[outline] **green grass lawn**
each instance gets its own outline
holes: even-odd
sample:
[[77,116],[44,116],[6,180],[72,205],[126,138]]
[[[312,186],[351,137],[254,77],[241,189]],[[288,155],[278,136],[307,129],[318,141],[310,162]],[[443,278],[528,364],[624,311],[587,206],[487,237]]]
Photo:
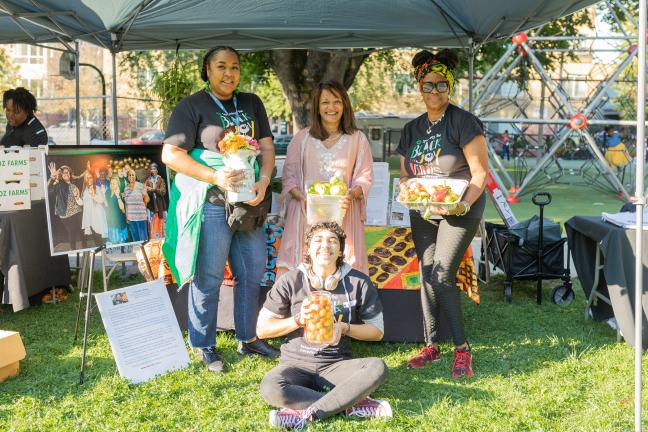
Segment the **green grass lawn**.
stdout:
[[[633,351],[623,343],[615,343],[615,333],[605,324],[583,320],[584,297],[578,285],[576,301],[571,306],[556,306],[549,301],[551,283],[547,282],[543,305],[537,306],[534,301],[534,284],[514,283],[513,304],[504,304],[501,293],[501,278],[482,287],[482,304],[478,306],[466,300],[464,311],[467,335],[473,346],[476,377],[457,381],[450,378],[451,346],[443,345],[443,361],[423,370],[413,371],[404,366],[407,359],[417,352],[417,345],[394,343],[353,343],[355,356],[381,356],[390,367],[390,377],[373,396],[389,400],[396,416],[387,422],[333,418],[308,427],[314,431],[365,431],[382,430],[405,431],[619,431],[632,429],[633,395]],[[0,384],[0,431],[248,431],[266,430],[269,407],[261,398],[258,389],[261,378],[276,363],[260,358],[241,358],[235,352],[235,340],[230,332],[221,334],[218,343],[231,370],[218,376],[208,373],[194,354],[189,368],[161,376],[147,383],[133,386],[119,377],[100,318],[96,309],[91,319],[86,384],[78,385],[81,346],[71,346],[77,299],[73,297],[62,304],[37,306],[15,314],[5,306],[0,307],[0,328],[20,331],[28,353],[19,376]],[[118,280],[114,287],[136,283],[137,279]]]
[[[389,422],[357,421],[335,418],[315,424],[308,430],[365,431],[382,430],[405,431],[631,431],[633,423],[633,351],[623,343],[616,343],[614,331],[604,324],[583,320],[585,300],[579,285],[575,282],[576,300],[571,306],[556,306],[548,300],[552,283],[546,282],[543,306],[535,305],[534,285],[515,282],[513,290],[513,304],[504,304],[501,293],[502,279],[495,279],[488,285],[482,285],[482,304],[478,306],[466,300],[464,312],[466,332],[473,347],[476,377],[466,382],[450,379],[451,347],[445,344],[442,362],[420,371],[409,370],[404,367],[406,360],[417,352],[417,345],[390,343],[353,343],[355,356],[379,356],[385,359],[391,371],[390,378],[373,396],[390,400],[396,416]],[[71,345],[78,299],[75,294],[66,303],[33,307],[15,314],[7,306],[0,306],[0,329],[20,331],[28,353],[19,376],[0,384],[0,431],[254,431],[267,429],[268,407],[257,391],[261,378],[276,363],[260,358],[240,358],[235,352],[236,343],[231,333],[220,334],[219,345],[231,370],[222,376],[209,374],[194,354],[190,368],[162,376],[142,385],[131,385],[119,377],[99,315],[96,310],[91,320],[86,384],[78,385],[81,347]],[[596,215],[603,211],[616,212],[622,203],[614,194],[597,191],[578,183],[578,179],[563,179],[563,183],[546,185],[536,189],[553,193],[553,203],[546,208],[545,216],[562,223],[573,215]],[[520,221],[537,213],[529,192],[512,208]],[[138,279],[123,278],[112,284],[114,288],[137,283]],[[485,217],[492,221],[500,220],[489,202]],[[392,175],[397,175],[397,164],[391,163]]]

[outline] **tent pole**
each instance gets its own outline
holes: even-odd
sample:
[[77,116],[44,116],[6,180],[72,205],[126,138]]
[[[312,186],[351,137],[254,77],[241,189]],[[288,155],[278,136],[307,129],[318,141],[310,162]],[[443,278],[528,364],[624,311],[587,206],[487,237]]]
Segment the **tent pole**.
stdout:
[[117,102],[117,77],[116,58],[116,54],[113,50],[111,53],[112,59],[112,81],[111,102],[111,106],[113,122],[113,132],[114,144],[118,146],[118,125]]
[[475,46],[472,38],[470,38],[468,42],[469,50],[469,63],[468,76],[469,80],[468,87],[468,107],[470,112],[473,112],[473,98],[474,76],[474,50]]
[[[639,0],[638,58],[637,107],[637,138],[635,191],[636,203],[636,223],[638,228],[643,225],[644,195],[645,131],[646,74],[646,33],[647,7],[646,0]],[[635,392],[634,415],[634,431],[641,432],[642,392],[642,336],[643,314],[642,300],[643,294],[643,265],[642,261],[643,251],[643,229],[636,229],[635,274],[634,320],[635,328],[634,342],[635,352]]]
[[75,42],[75,80],[76,92],[75,102],[76,100],[75,109],[76,137],[76,145],[79,146],[80,144],[80,52],[79,43],[77,39]]

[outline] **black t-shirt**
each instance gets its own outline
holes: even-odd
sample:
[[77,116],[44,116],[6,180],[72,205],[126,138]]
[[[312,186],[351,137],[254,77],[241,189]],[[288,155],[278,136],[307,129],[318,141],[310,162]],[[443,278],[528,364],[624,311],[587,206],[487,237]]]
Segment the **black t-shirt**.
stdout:
[[[426,113],[409,122],[404,126],[397,151],[401,155],[405,157],[405,167],[410,177],[437,176],[444,176],[471,181],[471,174],[469,166],[463,152],[463,146],[479,135],[484,135],[482,122],[474,115],[460,108],[450,104],[446,110],[442,120],[437,124],[431,127]],[[485,195],[483,194],[472,204],[470,212],[463,217],[481,218],[485,207]]]
[[48,141],[48,136],[45,128],[35,116],[30,115],[22,125],[14,128],[8,124],[6,127],[6,132],[0,141],[0,145],[8,147],[11,146],[22,146],[27,145],[35,147],[42,145],[47,145]]
[[[341,315],[341,321],[346,323],[361,324],[365,320],[373,319],[382,312],[382,305],[378,296],[378,292],[368,276],[352,268],[342,279],[334,291],[329,291],[333,297],[335,305],[335,320]],[[299,314],[302,303],[310,293],[310,285],[301,270],[297,269],[285,273],[276,281],[273,287],[268,293],[264,307],[273,313],[285,318]],[[303,328],[286,335],[286,341],[281,347],[281,362],[288,362],[292,361],[314,363],[330,363],[351,358],[351,352],[348,343],[348,337],[343,336],[338,345],[324,347],[311,344],[303,338]]]
[[[227,112],[222,111],[208,92],[202,90],[181,100],[179,104],[175,107],[170,117],[167,128],[164,143],[180,147],[188,151],[195,148],[217,151],[217,143],[222,137],[223,131],[229,127],[236,126],[237,118],[236,111],[240,120],[239,133],[251,136],[258,140],[262,138],[272,137],[270,126],[264,106],[259,97],[253,94],[240,92],[236,96],[236,110],[234,105],[234,98],[221,101]],[[209,188],[206,200],[214,204],[223,205],[225,201],[225,192],[217,187]]]

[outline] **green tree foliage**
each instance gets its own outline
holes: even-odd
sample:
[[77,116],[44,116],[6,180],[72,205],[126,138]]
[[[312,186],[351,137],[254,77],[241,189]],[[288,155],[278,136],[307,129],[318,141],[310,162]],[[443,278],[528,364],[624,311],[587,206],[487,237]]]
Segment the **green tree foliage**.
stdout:
[[[621,78],[612,86],[616,94],[612,99],[622,119],[633,120],[637,118],[637,95],[636,84],[638,76],[638,63],[636,58],[622,73]],[[608,3],[607,6],[603,5],[599,7],[603,20],[610,26],[613,31],[630,35],[635,35],[639,32],[635,23],[637,21],[639,10],[637,0],[619,0],[618,3]],[[622,44],[622,47],[629,48],[632,43],[636,43],[636,41],[627,41]],[[627,15],[631,14],[632,18]]]
[[165,129],[172,110],[179,103],[181,99],[194,92],[199,89],[199,80],[197,78],[201,74],[195,63],[183,63],[176,59],[169,68],[161,72],[154,78],[150,91],[157,97],[160,102],[161,118],[162,128]]
[[[120,64],[122,73],[126,74],[132,81],[137,83],[138,96],[148,100],[161,109],[162,124],[165,125],[172,110],[182,98],[202,88],[205,84],[201,78],[201,68],[205,50],[166,51],[134,51],[126,53]],[[281,92],[281,88],[275,76],[270,72],[264,53],[241,53],[241,78],[239,90],[255,92],[261,96],[270,117],[290,118],[290,111],[286,101]],[[142,71],[153,71],[153,78],[149,85],[141,85],[140,75]]]
[[18,79],[18,69],[4,48],[0,48],[0,91],[4,92],[6,90],[15,86]]
[[254,91],[262,100],[269,118],[277,118],[287,120],[292,119],[292,112],[288,101],[284,95],[281,85],[275,74],[271,71],[266,71],[265,81],[258,84]]
[[[549,22],[538,28],[528,32],[528,36],[576,36],[585,28],[592,28],[593,24],[590,15],[590,10],[586,9],[554,21]],[[578,56],[573,52],[563,53],[551,50],[575,48],[574,42],[566,41],[537,41],[532,44],[535,55],[546,69],[551,70],[558,68],[561,62],[567,59],[576,60]],[[512,40],[508,38],[503,40],[488,43],[480,46],[475,55],[474,69],[476,77],[485,73],[502,57]],[[525,88],[531,69],[527,59],[518,67],[512,71],[511,78],[518,81],[521,88]],[[460,55],[459,76],[468,76],[468,50],[463,50]],[[508,65],[515,57],[511,56]]]
[[[277,50],[261,52],[241,53],[241,75],[240,90],[256,92],[265,103],[269,116],[285,119],[292,115],[296,129],[307,125],[312,92],[316,84],[323,80],[332,79],[338,80],[349,89],[355,110],[378,111],[409,111],[420,101],[403,90],[415,86],[409,62],[416,50],[401,50],[375,51],[358,49],[330,51],[306,50]],[[161,71],[150,88],[140,87],[141,97],[155,97],[160,99],[161,110],[166,116],[179,100],[202,86],[199,70],[204,51],[135,51],[127,54],[121,64],[130,77],[136,80],[138,70],[147,69]],[[589,11],[581,11],[559,20],[548,23],[529,33],[538,36],[577,35],[582,27],[592,27]],[[478,49],[475,56],[475,71],[477,76],[486,72],[502,55],[510,43],[510,39],[483,44]],[[544,51],[536,54],[541,62],[549,69],[555,69],[565,57],[575,59],[575,53],[564,54]],[[569,41],[541,41],[534,44],[535,49],[561,48],[566,49],[572,48]],[[513,78],[519,80],[521,88],[526,85],[530,69],[524,61],[513,73]],[[468,59],[468,50],[458,50],[461,61],[457,76],[467,77]]]

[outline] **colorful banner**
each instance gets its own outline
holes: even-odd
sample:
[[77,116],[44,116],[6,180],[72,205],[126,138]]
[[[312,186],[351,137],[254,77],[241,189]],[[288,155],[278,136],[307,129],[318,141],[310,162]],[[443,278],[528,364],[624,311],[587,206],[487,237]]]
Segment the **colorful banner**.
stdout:
[[269,216],[264,227],[266,235],[267,258],[266,267],[262,280],[261,285],[267,287],[271,287],[275,281],[277,268],[276,265],[278,254],[284,229],[283,224],[280,224],[278,216]]
[[[415,251],[410,228],[402,227],[395,228],[365,227],[368,250],[369,274],[376,287],[380,289],[420,289],[421,283],[419,268],[419,262]],[[456,276],[458,288],[479,305],[480,299],[478,288],[477,275],[473,258],[472,248],[470,245],[463,258]]]

